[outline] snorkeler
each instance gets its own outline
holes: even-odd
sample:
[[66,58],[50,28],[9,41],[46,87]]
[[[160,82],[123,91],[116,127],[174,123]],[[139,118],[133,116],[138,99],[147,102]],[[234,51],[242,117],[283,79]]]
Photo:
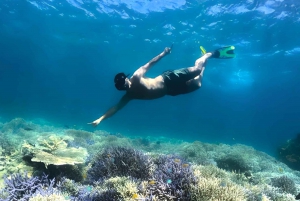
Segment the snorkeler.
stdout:
[[96,126],[102,121],[110,117],[125,106],[130,101],[134,99],[148,100],[160,98],[166,95],[176,96],[177,95],[189,93],[194,91],[200,88],[207,59],[212,58],[234,58],[234,46],[224,47],[211,52],[206,52],[202,45],[200,48],[203,56],[196,60],[194,67],[183,68],[171,71],[166,71],[160,75],[154,78],[150,78],[145,76],[152,66],[165,56],[171,53],[171,47],[166,47],[162,53],[152,59],[147,63],[136,70],[132,76],[130,77],[122,72],[117,74],[114,79],[116,89],[122,91],[126,91],[126,93],[115,106],[111,108],[102,116],[89,124]]

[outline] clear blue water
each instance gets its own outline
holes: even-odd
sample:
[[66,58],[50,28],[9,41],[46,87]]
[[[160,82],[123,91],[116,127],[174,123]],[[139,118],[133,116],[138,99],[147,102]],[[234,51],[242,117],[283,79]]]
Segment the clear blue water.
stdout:
[[243,143],[273,154],[277,146],[300,132],[300,13],[300,2],[296,0],[271,0],[265,1],[251,0],[243,1],[167,0],[163,1],[125,0],[53,0],[33,1],[3,0],[0,6],[0,121],[6,121],[16,117],[22,117],[26,119],[44,119],[57,126],[66,125],[87,130],[95,130],[86,124],[99,117],[121,97],[123,93],[116,90],[113,83],[114,75],[119,72],[131,73],[174,42],[173,52],[152,68],[147,75],[152,78],[166,70],[192,66],[200,54],[199,45],[203,45],[208,51],[226,45],[235,45],[237,57],[231,60],[210,60],[205,71],[202,88],[191,94],[148,101],[133,101],[116,115],[100,124],[96,129],[103,129],[128,135],[163,136],[178,138],[190,141],[196,140],[217,143]]

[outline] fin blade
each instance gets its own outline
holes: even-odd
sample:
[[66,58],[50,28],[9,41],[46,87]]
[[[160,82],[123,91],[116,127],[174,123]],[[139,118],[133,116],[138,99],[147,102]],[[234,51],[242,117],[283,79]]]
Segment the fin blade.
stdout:
[[220,56],[218,58],[224,59],[228,59],[236,57],[235,56],[235,52],[234,54],[235,47],[233,46],[226,46],[228,47],[223,47],[216,50],[220,53]]

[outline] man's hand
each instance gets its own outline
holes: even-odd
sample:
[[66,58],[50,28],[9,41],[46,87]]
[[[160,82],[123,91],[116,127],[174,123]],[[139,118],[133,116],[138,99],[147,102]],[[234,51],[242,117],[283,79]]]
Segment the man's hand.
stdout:
[[167,54],[171,53],[171,48],[170,47],[167,47],[164,49],[164,53]]
[[171,53],[171,50],[173,46],[173,42],[172,45],[170,47],[166,47],[164,50],[164,53],[167,54]]
[[97,124],[101,124],[100,123],[102,119],[103,118],[100,118],[90,123],[87,123],[93,125],[95,127],[99,125]]

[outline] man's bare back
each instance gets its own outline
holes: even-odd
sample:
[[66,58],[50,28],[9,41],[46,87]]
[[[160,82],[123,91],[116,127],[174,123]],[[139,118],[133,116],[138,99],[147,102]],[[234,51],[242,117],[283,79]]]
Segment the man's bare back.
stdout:
[[163,77],[160,75],[155,78],[139,77],[134,75],[129,79],[130,85],[130,86],[126,93],[131,99],[138,99],[147,100],[154,99],[162,97],[166,95],[166,88],[164,82]]
[[[189,93],[194,91],[200,88],[204,70],[207,59],[211,57],[218,58],[220,55],[220,53],[216,51],[207,53],[203,52],[205,54],[195,61],[195,65],[191,67],[179,69],[171,71],[166,71],[162,74],[154,78],[149,78],[145,76],[146,72],[156,63],[162,58],[167,55],[171,52],[171,48],[166,47],[162,53],[152,59],[147,63],[135,71],[133,75],[129,78],[123,73],[118,73],[115,77],[115,87],[119,90],[126,91],[126,93],[117,104],[111,108],[103,115],[99,118],[89,124],[96,126],[103,120],[108,118],[124,107],[130,100],[137,99],[147,100],[160,98],[166,95],[176,96],[177,95]],[[234,48],[232,45],[233,49],[228,50],[228,51],[232,50],[232,55]]]

